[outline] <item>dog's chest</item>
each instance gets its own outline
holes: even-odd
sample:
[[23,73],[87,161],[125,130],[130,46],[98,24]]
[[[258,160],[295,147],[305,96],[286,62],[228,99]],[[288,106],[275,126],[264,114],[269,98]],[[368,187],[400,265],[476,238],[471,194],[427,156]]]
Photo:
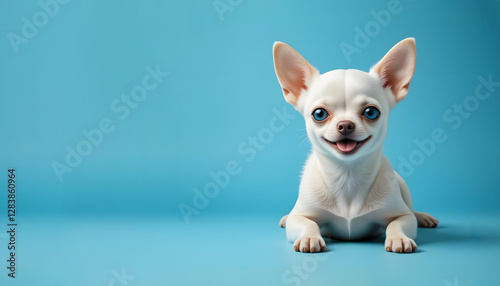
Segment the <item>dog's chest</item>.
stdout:
[[[350,168],[328,165],[328,161],[323,161],[323,165],[319,164],[307,170],[303,178],[304,187],[301,199],[309,207],[314,206],[318,219],[316,220],[322,229],[334,237],[347,240],[364,238],[378,234],[380,229],[387,225],[387,209],[391,204],[391,196],[399,187],[392,170],[384,159],[380,164],[364,164]],[[387,176],[378,175],[387,173]]]
[[328,199],[321,201],[322,207],[326,211],[323,215],[323,230],[331,236],[335,238],[347,240],[354,240],[379,235],[386,225],[384,214],[384,203],[387,193],[382,193],[375,189],[370,188],[365,192],[359,192],[360,186],[350,186],[357,188],[358,192],[352,196],[346,195],[347,186],[344,186],[344,194],[337,196],[328,195]]
[[370,213],[384,206],[384,200],[388,192],[386,191],[381,192],[379,188],[370,185],[357,182],[354,180],[349,180],[351,181],[343,184],[325,184],[325,188],[320,191],[321,195],[315,194],[321,207],[335,215],[350,220],[365,216],[369,216]]

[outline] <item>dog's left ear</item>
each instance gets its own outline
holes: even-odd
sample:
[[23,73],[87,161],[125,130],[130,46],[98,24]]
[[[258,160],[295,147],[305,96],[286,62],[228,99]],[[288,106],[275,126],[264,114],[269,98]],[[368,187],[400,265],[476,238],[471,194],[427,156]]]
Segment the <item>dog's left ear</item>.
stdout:
[[384,87],[389,87],[391,90],[397,103],[407,96],[410,83],[414,73],[416,62],[416,47],[414,38],[407,38],[396,44],[375,66],[371,68],[370,73],[376,73],[382,82]]

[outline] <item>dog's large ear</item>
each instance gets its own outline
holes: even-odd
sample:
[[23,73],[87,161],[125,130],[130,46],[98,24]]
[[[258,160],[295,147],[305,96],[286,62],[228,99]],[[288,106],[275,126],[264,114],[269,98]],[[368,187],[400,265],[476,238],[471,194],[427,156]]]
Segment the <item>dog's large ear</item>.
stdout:
[[305,60],[296,50],[284,43],[280,42],[276,42],[273,47],[273,54],[275,71],[279,82],[282,88],[286,101],[296,107],[300,95],[302,91],[307,90],[313,76],[320,73],[316,69]]
[[383,83],[384,88],[389,86],[395,98],[396,104],[407,96],[410,83],[413,76],[416,63],[416,51],[415,40],[412,38],[407,38],[396,44],[375,66],[371,68],[370,72],[377,74]]

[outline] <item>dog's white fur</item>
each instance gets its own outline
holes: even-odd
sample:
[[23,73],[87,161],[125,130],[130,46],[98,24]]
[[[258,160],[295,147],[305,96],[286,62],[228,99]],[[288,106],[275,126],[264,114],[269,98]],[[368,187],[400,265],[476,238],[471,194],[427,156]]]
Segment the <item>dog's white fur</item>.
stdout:
[[[407,95],[410,82],[413,76],[416,60],[415,42],[413,38],[407,38],[394,46],[368,73],[357,70],[335,70],[321,74],[290,46],[280,42],[275,43],[273,49],[275,70],[286,100],[296,108],[304,117],[308,136],[313,146],[312,152],[304,168],[297,201],[290,214],[281,218],[280,225],[285,228],[288,240],[294,243],[294,250],[304,252],[317,252],[326,250],[326,245],[322,236],[345,240],[355,240],[380,235],[386,229],[385,250],[395,252],[414,252],[417,247],[413,239],[416,237],[417,225],[423,227],[437,227],[438,221],[430,215],[413,211],[410,193],[406,183],[392,168],[390,163],[382,153],[382,146],[387,130],[389,114],[393,107]],[[335,142],[347,137],[358,142],[357,149],[350,153],[341,152]],[[330,116],[322,122],[318,122],[312,118],[312,112],[318,108],[324,108]],[[380,112],[380,116],[374,120],[370,120],[363,116],[364,109],[375,106]],[[355,127],[350,135],[341,134],[339,127],[340,121],[353,123]]]

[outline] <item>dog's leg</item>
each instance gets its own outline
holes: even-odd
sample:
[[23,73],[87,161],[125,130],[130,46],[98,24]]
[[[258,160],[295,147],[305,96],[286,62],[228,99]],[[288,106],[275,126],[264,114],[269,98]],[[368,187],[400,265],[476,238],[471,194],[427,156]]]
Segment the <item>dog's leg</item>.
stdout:
[[416,219],[414,215],[409,213],[398,217],[388,224],[386,231],[385,249],[389,252],[403,253],[403,252],[407,253],[415,251],[417,249],[417,245],[412,238],[416,238],[417,223]]
[[279,223],[280,227],[285,228],[287,219],[288,218],[288,214],[286,215],[281,218]]
[[295,251],[306,252],[318,252],[326,250],[326,246],[325,242],[320,233],[320,229],[317,223],[310,219],[300,215],[289,215],[286,221],[286,231],[288,240],[294,242],[293,248],[294,246]]
[[403,199],[406,204],[414,214],[416,216],[418,224],[418,227],[430,228],[434,228],[438,226],[439,222],[438,220],[429,214],[421,212],[414,211],[412,207],[412,200],[411,195],[409,189],[407,185],[400,175],[396,172],[395,172],[400,188]]

